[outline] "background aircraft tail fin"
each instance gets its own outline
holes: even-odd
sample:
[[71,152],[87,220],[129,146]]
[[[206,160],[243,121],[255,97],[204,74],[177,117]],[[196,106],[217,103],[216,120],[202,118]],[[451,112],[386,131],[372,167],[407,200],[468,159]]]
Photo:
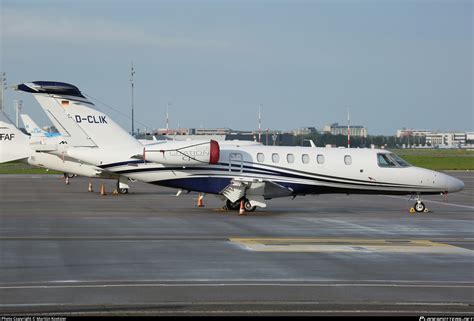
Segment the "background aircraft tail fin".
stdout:
[[25,130],[33,137],[42,137],[46,135],[46,132],[39,127],[31,118],[29,115],[25,114],[21,114],[20,117],[25,127]]
[[32,151],[29,145],[29,137],[14,126],[13,124],[4,113],[0,112],[0,163],[3,163],[11,161],[19,160],[27,158],[31,155]]

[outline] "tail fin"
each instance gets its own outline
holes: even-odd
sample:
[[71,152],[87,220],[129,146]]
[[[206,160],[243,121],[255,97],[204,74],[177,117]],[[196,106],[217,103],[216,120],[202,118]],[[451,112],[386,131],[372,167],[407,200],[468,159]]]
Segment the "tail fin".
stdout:
[[15,127],[5,114],[0,113],[0,163],[23,159],[27,158],[31,155],[32,151],[29,145],[29,137],[25,134]]
[[25,114],[21,114],[20,117],[21,118],[27,132],[33,137],[42,137],[46,136],[46,132],[39,127],[31,118],[29,115]]
[[70,146],[79,147],[100,147],[104,149],[117,150],[141,149],[144,147],[137,140],[119,126],[105,114],[96,109],[95,105],[91,102],[81,93],[77,87],[66,83],[43,81],[36,81],[34,82],[21,84],[17,86],[18,90],[32,93],[35,98]]

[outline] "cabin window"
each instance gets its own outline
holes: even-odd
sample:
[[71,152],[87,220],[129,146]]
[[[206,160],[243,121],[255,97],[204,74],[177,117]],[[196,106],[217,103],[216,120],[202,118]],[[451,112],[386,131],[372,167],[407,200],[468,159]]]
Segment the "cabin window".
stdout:
[[294,161],[295,159],[293,154],[287,154],[287,162],[290,163],[294,163]]
[[304,164],[308,164],[310,160],[310,158],[308,154],[303,154],[302,157],[302,161]]
[[278,163],[280,159],[279,154],[275,153],[273,153],[272,156],[272,162],[274,163]]
[[258,152],[257,157],[258,162],[264,162],[265,158],[263,153],[259,153]]
[[324,164],[325,160],[325,159],[324,155],[320,154],[318,154],[317,157],[317,163],[320,164]]
[[396,167],[396,165],[394,161],[389,157],[387,153],[379,153],[378,155],[377,153],[378,165],[381,167]]
[[349,155],[345,155],[344,158],[344,163],[347,165],[351,165],[352,163],[352,157]]

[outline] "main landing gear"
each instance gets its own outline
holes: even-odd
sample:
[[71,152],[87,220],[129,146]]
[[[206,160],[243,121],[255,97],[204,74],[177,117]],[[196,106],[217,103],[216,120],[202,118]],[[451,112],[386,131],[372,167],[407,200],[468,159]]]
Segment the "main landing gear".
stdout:
[[230,210],[239,210],[240,208],[241,201],[243,200],[243,207],[246,213],[247,212],[253,212],[256,210],[256,206],[252,206],[252,205],[248,199],[244,198],[232,203],[231,201],[227,199],[226,202],[225,209]]
[[69,173],[64,172],[66,173],[63,173],[63,177],[66,185],[69,185],[69,180],[77,175]]
[[120,177],[117,179],[116,190],[119,194],[128,194],[129,190],[129,185],[125,183],[127,181],[122,177]]

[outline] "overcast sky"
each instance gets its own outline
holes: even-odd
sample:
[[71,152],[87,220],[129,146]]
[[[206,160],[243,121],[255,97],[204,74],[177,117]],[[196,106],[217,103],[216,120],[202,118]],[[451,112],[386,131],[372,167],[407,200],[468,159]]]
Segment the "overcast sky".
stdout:
[[[473,1],[448,0],[444,1],[259,1],[255,0],[211,1],[206,0],[184,1],[50,1],[1,0],[1,70],[6,72],[8,84],[39,80],[51,80],[67,82],[78,86],[83,92],[129,115],[131,102],[129,75],[131,60],[135,66],[135,119],[153,128],[165,126],[166,104],[171,101],[170,127],[228,127],[236,129],[257,129],[258,105],[262,104],[262,127],[286,130],[306,126],[321,128],[326,124],[337,121],[345,124],[347,109],[351,111],[351,123],[365,125],[371,134],[392,134],[401,127],[441,130],[474,130],[473,101]],[[42,125],[49,123],[41,109],[30,96],[8,90],[6,97],[7,112],[13,116],[13,99],[23,99],[25,111]],[[103,106],[105,112],[129,131],[131,120]]]

